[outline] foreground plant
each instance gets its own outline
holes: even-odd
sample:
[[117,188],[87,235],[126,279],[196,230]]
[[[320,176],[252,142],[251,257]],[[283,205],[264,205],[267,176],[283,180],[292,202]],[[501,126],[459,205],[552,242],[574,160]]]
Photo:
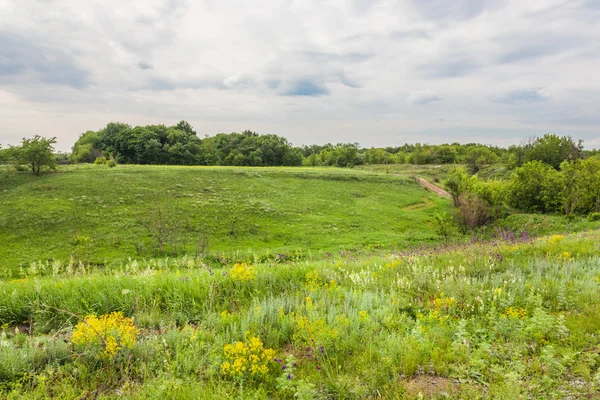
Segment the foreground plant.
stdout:
[[135,326],[132,318],[127,318],[120,312],[114,312],[109,314],[105,314],[99,317],[93,315],[89,315],[75,327],[70,341],[78,348],[91,352],[95,355],[103,359],[114,359],[118,354],[126,349],[132,349],[136,344],[139,331]]
[[223,350],[225,361],[221,365],[221,370],[224,375],[239,378],[260,377],[268,374],[270,365],[274,362],[276,352],[272,349],[265,348],[260,338],[252,336],[249,332],[246,332],[244,342],[240,341],[230,344],[225,345]]
[[255,278],[254,266],[250,265],[246,263],[237,263],[229,269],[229,274],[231,278],[235,281],[247,281],[254,280]]

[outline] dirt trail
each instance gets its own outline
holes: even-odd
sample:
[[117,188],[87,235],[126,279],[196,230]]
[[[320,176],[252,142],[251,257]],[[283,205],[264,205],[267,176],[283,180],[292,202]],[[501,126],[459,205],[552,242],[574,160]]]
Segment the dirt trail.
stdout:
[[421,185],[430,190],[443,197],[450,198],[451,200],[452,196],[448,192],[423,178],[419,177],[417,179]]

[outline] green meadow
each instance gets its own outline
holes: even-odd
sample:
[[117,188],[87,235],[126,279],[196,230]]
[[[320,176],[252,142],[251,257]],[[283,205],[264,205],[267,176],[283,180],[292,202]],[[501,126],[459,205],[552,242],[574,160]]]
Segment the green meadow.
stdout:
[[0,320],[4,325],[0,340],[0,395],[7,399],[84,398],[121,399],[327,399],[507,399],[530,398],[540,399],[595,398],[600,388],[600,274],[599,239],[598,231],[533,239],[524,237],[395,253],[379,252],[353,257],[334,255],[325,259],[239,264],[213,268],[190,256],[173,263],[157,260],[145,263],[130,261],[106,271],[87,271],[76,266],[31,269],[20,278],[0,282]]
[[0,170],[0,262],[0,399],[412,399],[591,399],[600,392],[600,247],[599,222],[585,217],[514,213],[485,228],[462,236],[457,230],[444,242],[434,216],[452,213],[452,201],[422,189],[412,177],[417,175],[435,183],[445,181],[449,167],[369,166],[354,169],[133,166],[76,165],[39,176]]
[[[66,167],[38,177],[25,173],[6,173],[0,176],[0,235],[3,245],[0,249],[1,269],[13,271],[32,262],[77,259],[91,264],[104,265],[132,258],[150,258],[194,254],[268,253],[292,251],[319,252],[380,247],[397,248],[417,243],[437,240],[430,215],[450,209],[450,202],[423,189],[406,175],[328,168],[238,168],[230,167],[122,166],[112,169],[102,166],[88,165]],[[158,241],[164,237],[162,248]]]

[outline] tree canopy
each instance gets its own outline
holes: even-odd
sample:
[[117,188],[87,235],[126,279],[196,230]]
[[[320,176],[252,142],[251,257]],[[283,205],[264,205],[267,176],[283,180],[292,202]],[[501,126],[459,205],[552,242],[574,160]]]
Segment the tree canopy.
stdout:
[[531,139],[522,145],[505,148],[477,143],[449,143],[436,145],[419,143],[396,146],[363,148],[357,143],[317,144],[294,147],[283,137],[273,134],[261,134],[248,130],[240,132],[224,133],[199,138],[195,129],[187,121],[181,121],[173,126],[158,125],[134,126],[117,122],[110,123],[100,131],[89,131],[82,134],[73,147],[71,158],[74,162],[93,162],[100,157],[113,157],[118,163],[152,164],[263,166],[295,166],[299,165],[351,167],[363,164],[466,164],[469,170],[473,174],[492,164],[503,163],[513,170],[531,161],[539,161],[558,170],[562,161],[582,159],[597,153],[593,151],[585,151],[581,140],[576,142],[569,136],[550,134]]
[[55,169],[57,164],[54,154],[54,145],[56,142],[56,138],[45,138],[37,135],[32,138],[24,138],[20,146],[13,146],[8,149],[8,156],[18,164],[23,165],[27,165],[35,175],[40,175],[43,168]]
[[285,138],[273,134],[263,135],[249,131],[228,134],[222,133],[210,138],[199,139],[196,132],[188,122],[180,121],[177,125],[168,127],[164,125],[132,126],[121,123],[110,123],[99,131],[89,131],[81,135],[73,147],[72,159],[76,162],[92,162],[98,157],[110,154],[120,163],[181,165],[219,165],[264,166],[302,165],[302,154],[299,148],[293,148]]

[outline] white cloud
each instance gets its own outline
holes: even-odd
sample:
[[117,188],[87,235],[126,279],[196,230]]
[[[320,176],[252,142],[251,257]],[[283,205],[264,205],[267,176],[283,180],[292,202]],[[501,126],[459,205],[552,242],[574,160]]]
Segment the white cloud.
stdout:
[[357,141],[365,145],[392,145],[414,140],[414,133],[428,132],[431,141],[494,141],[500,143],[550,131],[590,139],[595,138],[600,85],[599,9],[594,1],[532,0],[459,0],[451,4],[441,0],[336,0],[324,3],[317,0],[290,1],[266,0],[258,7],[251,1],[119,0],[52,0],[0,0],[0,144],[15,143],[22,137],[37,134],[58,137],[60,148],[68,149],[80,133],[118,119],[132,124],[173,123],[187,118],[201,135],[245,129],[282,134],[295,143]]

